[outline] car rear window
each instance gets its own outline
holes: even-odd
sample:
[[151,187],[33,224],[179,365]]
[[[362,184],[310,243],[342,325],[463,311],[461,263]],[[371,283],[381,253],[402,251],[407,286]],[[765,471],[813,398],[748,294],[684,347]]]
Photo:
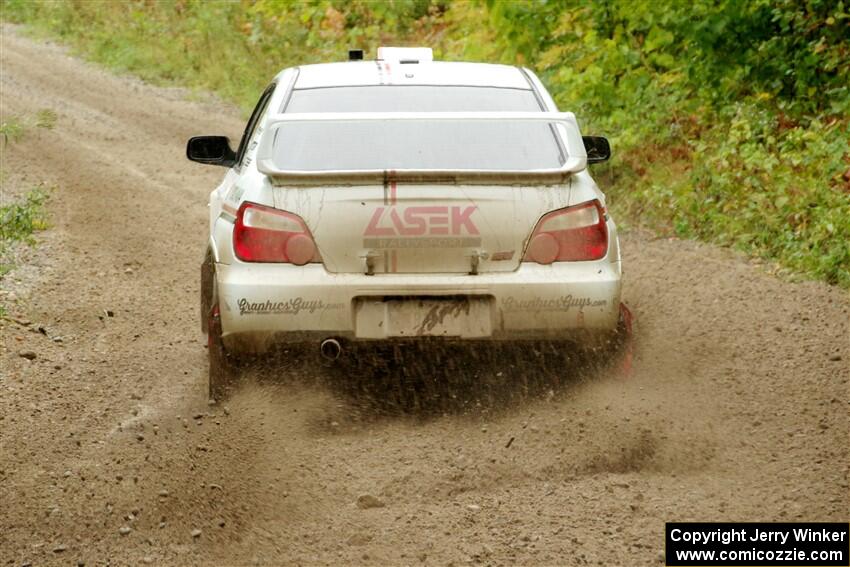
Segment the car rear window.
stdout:
[[[274,146],[274,162],[279,169],[315,171],[411,169],[420,170],[519,170],[559,168],[565,161],[563,150],[549,124],[539,122],[399,121],[401,120],[375,122],[321,122],[284,124],[278,130]],[[386,85],[379,86],[339,87],[294,90],[285,108],[285,113],[366,112],[411,112],[540,111],[541,107],[532,90],[487,87]]]

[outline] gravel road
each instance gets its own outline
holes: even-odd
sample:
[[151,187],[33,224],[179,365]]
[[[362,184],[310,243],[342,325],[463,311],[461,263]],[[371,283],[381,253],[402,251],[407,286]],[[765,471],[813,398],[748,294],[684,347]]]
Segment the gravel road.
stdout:
[[50,107],[59,115],[54,131],[35,130],[2,150],[3,184],[8,187],[45,182],[54,187],[49,207],[52,225],[24,265],[0,283],[11,318],[0,321],[0,556],[4,565],[410,564],[660,565],[665,521],[847,521],[850,508],[850,301],[846,292],[817,282],[788,283],[732,252],[692,242],[655,238],[634,230],[623,237],[627,300],[637,316],[637,342],[633,377],[576,368],[559,358],[502,355],[494,361],[427,362],[448,386],[440,399],[398,411],[383,388],[369,383],[369,375],[389,376],[386,368],[353,368],[351,378],[326,372],[294,350],[269,367],[252,368],[243,387],[223,404],[207,405],[205,341],[198,324],[198,270],[205,240],[207,195],[224,171],[187,162],[184,145],[190,135],[224,133],[237,140],[243,123],[238,111],[208,96],[155,87],[82,63],[57,46],[33,41],[4,25],[0,53],[0,115],[23,114]]

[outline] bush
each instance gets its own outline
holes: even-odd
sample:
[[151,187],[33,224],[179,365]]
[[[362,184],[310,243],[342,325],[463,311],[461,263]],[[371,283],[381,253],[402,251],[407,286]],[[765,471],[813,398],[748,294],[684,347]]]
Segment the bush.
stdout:
[[8,204],[0,206],[0,254],[4,252],[10,243],[17,242],[33,243],[32,234],[38,230],[42,230],[47,227],[44,211],[44,204],[47,194],[39,189],[34,189],[25,195],[23,199]]

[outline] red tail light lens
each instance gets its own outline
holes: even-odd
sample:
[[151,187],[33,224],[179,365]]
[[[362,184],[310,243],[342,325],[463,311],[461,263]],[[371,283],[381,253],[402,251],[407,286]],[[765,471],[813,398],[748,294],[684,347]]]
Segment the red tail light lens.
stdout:
[[233,236],[235,254],[240,260],[248,262],[265,262],[288,263],[303,265],[310,262],[320,262],[321,258],[310,233],[303,220],[298,215],[245,201],[241,206],[237,214]]
[[603,258],[607,252],[608,244],[608,236],[604,209],[599,201],[596,200],[546,214],[538,223],[531,237],[523,260],[543,264],[548,264],[559,261],[580,261],[597,260]]

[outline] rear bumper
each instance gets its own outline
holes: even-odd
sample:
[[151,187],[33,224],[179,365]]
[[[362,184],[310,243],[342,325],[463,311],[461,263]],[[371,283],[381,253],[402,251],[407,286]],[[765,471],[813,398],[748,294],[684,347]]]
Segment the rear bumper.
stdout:
[[551,265],[523,264],[516,272],[472,275],[458,274],[336,274],[327,272],[322,265],[312,264],[304,266],[236,263],[215,265],[223,336],[227,345],[238,350],[263,351],[272,343],[301,342],[330,337],[359,341],[399,339],[380,304],[388,297],[473,297],[478,307],[457,316],[464,320],[449,328],[447,337],[462,340],[500,340],[568,338],[573,336],[606,334],[616,328],[621,286],[620,264],[606,259],[594,262],[559,263]]

